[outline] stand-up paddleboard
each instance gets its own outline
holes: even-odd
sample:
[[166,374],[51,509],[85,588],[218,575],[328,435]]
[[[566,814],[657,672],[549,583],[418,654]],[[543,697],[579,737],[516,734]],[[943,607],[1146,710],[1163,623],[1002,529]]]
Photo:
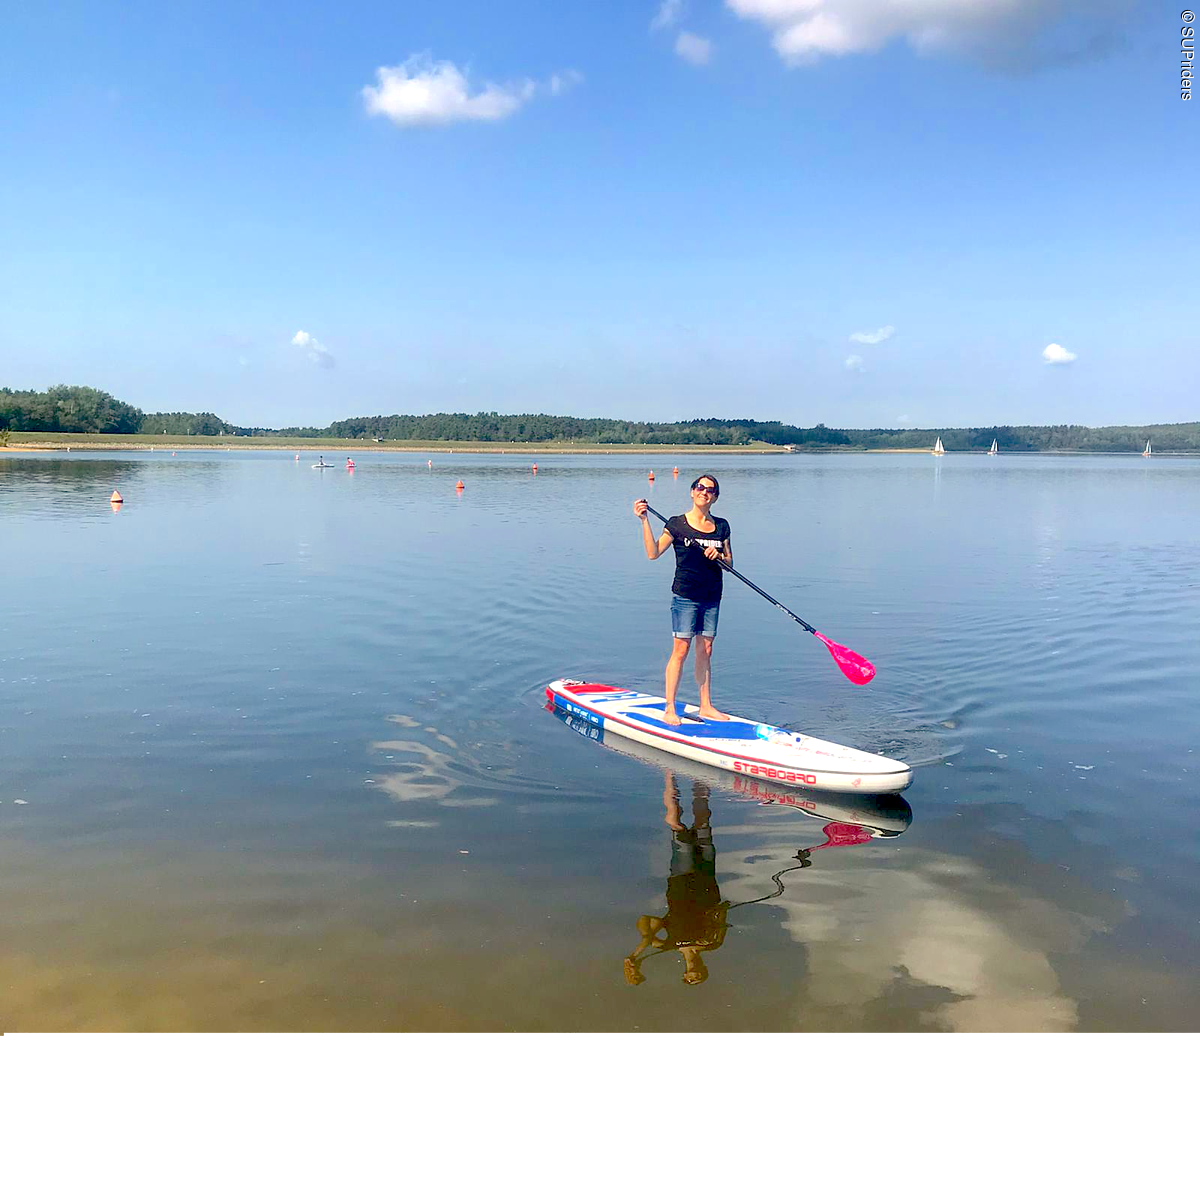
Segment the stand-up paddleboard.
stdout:
[[731,775],[699,763],[681,763],[678,756],[620,737],[607,737],[602,728],[549,702],[546,707],[557,719],[582,737],[630,758],[663,771],[677,772],[683,777],[706,784],[724,799],[787,808],[819,821],[848,823],[865,830],[871,839],[887,839],[901,836],[913,821],[913,810],[902,795],[891,793],[849,795],[815,791],[739,773]]
[[311,464],[312,469],[333,469],[335,464],[316,463],[318,464]]
[[912,782],[913,770],[905,763],[780,728],[735,717],[727,721],[702,721],[696,705],[680,705],[682,723],[675,727],[664,722],[665,699],[606,684],[560,679],[546,686],[547,701],[609,733],[740,775],[824,791],[848,793],[892,793],[901,791]]

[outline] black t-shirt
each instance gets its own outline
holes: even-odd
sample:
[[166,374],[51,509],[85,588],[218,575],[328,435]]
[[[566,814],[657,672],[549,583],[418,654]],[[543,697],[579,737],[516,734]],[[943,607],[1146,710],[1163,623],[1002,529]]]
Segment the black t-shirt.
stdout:
[[710,517],[716,526],[713,532],[706,533],[694,528],[682,514],[670,518],[666,525],[667,531],[671,533],[676,554],[676,568],[672,589],[675,594],[698,603],[714,603],[720,601],[722,592],[722,572],[719,565],[705,557],[704,550],[709,546],[723,552],[725,542],[731,537],[729,523],[720,517]]

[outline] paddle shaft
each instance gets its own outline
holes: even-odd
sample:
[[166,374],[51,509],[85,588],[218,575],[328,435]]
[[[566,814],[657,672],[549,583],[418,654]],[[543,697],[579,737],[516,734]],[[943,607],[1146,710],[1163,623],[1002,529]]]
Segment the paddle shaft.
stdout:
[[[781,603],[730,565],[718,558],[717,561],[722,569],[733,575],[751,588],[799,624],[810,633],[817,634],[815,628],[810,625]],[[666,525],[667,519],[647,504],[647,510]]]

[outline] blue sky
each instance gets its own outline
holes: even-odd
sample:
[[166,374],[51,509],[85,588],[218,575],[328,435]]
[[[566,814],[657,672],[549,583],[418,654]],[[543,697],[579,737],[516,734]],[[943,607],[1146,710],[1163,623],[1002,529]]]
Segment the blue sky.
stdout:
[[239,424],[315,423],[371,413],[496,409],[666,420],[715,415],[852,426],[1194,420],[1195,286],[1195,110],[1179,98],[1177,11],[1116,0],[671,0],[276,3],[48,3],[10,11],[0,45],[0,386],[90,383],[145,409],[211,410]]

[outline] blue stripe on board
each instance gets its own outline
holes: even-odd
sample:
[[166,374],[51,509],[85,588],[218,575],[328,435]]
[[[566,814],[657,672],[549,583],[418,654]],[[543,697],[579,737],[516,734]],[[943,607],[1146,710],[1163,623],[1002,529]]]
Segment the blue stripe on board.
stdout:
[[604,717],[581,707],[554,692],[555,705],[574,716],[602,729],[604,725]]
[[[685,716],[681,726],[674,726],[640,711],[635,713],[630,711],[628,715],[648,725],[692,738],[711,738],[756,741],[757,737],[757,725],[748,722],[726,721],[701,721],[689,715]],[[665,701],[652,704],[635,706],[639,709],[654,709],[660,711],[665,710]]]

